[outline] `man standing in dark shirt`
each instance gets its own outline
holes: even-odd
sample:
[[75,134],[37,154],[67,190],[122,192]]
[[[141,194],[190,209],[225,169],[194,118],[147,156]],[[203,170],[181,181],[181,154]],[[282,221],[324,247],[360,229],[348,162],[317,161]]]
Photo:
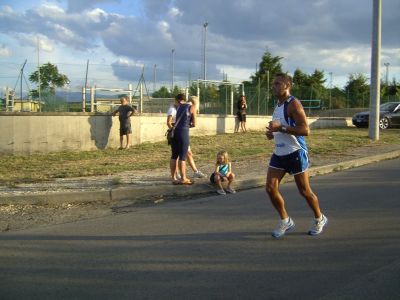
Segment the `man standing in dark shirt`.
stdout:
[[[127,96],[122,96],[120,99],[121,105],[111,114],[114,116],[119,115],[120,129],[120,150],[123,149],[129,149],[129,148],[131,144],[131,132],[132,134],[130,116],[132,115],[134,111],[132,107],[129,105]],[[126,145],[127,146],[123,147],[123,138],[125,134],[127,136],[126,141],[127,139]]]

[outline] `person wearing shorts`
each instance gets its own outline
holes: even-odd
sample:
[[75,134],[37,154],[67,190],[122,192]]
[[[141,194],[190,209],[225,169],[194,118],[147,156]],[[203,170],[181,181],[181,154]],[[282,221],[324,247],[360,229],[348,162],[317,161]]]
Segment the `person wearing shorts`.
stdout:
[[[134,113],[134,109],[129,105],[127,96],[121,96],[120,101],[121,105],[111,114],[114,116],[119,115],[120,128],[119,133],[120,131],[120,150],[124,149],[128,149],[131,145],[131,135],[132,133],[130,116]],[[126,136],[126,145],[124,148],[123,144],[124,136]]]
[[243,95],[241,95],[239,100],[237,104],[237,115],[239,123],[237,127],[236,129],[235,127],[235,132],[239,132],[239,127],[244,133],[247,131],[246,124],[247,106],[246,97]]
[[[193,172],[194,177],[200,178],[204,178],[205,176],[197,167],[193,157],[193,153],[192,153],[190,145],[189,145],[187,153],[187,161]],[[175,99],[175,103],[169,107],[167,114],[167,125],[170,130],[173,128],[176,120],[176,108],[179,104],[180,103],[176,100]],[[170,167],[171,175],[173,182],[176,181],[181,178],[177,171],[178,169],[178,159],[177,159],[175,167]],[[194,106],[195,109],[197,110],[198,97],[194,96],[190,96],[188,103]],[[172,151],[172,144],[171,142],[171,153]]]
[[272,120],[267,127],[266,135],[269,140],[274,140],[275,146],[274,152],[271,157],[268,169],[266,183],[266,191],[274,207],[277,211],[281,219],[278,226],[272,233],[272,237],[279,238],[284,236],[286,232],[292,231],[295,227],[295,223],[286,210],[284,198],[279,190],[279,186],[282,179],[286,173],[293,175],[299,192],[306,200],[313,212],[314,218],[312,226],[308,232],[309,235],[317,235],[321,233],[328,222],[327,218],[321,211],[317,195],[313,192],[310,186],[308,169],[309,165],[308,151],[304,136],[308,136],[310,131],[305,113],[300,101],[291,95],[292,80],[290,76],[284,73],[280,73],[275,76],[272,88],[273,92],[277,98],[278,102],[273,113]]
[[197,115],[195,107],[185,102],[185,95],[179,93],[175,98],[177,106],[176,111],[175,123],[174,128],[174,137],[171,141],[171,148],[172,152],[170,162],[171,175],[175,174],[176,166],[176,161],[178,158],[178,167],[181,179],[179,180],[174,180],[172,184],[190,185],[195,183],[187,177],[186,172],[186,160],[190,142],[189,129],[196,126],[196,120]]

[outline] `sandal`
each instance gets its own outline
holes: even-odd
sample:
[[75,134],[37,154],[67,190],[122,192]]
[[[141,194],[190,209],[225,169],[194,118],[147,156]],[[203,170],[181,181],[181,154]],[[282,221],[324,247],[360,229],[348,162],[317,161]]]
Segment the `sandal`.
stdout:
[[194,183],[194,181],[188,180],[186,181],[179,181],[179,183],[177,184],[182,185],[193,185]]
[[181,183],[179,184],[186,185],[191,185],[195,182],[189,179],[188,181],[181,181]]

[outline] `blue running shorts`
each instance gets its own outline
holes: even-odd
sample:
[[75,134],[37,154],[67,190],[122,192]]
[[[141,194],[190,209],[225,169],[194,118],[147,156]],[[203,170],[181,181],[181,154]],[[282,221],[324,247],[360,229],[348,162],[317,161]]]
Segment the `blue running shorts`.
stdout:
[[303,172],[307,170],[309,166],[309,162],[307,152],[301,149],[290,154],[282,156],[279,156],[275,154],[272,154],[269,165],[269,167],[281,170],[283,170],[291,175],[295,175]]

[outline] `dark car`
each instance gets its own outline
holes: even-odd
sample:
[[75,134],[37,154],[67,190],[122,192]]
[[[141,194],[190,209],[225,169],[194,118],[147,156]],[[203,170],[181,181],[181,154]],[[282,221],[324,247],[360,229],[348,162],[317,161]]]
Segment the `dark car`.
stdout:
[[[390,127],[400,126],[400,102],[388,102],[381,105],[380,104],[379,127],[382,129],[386,129]],[[352,119],[352,123],[357,127],[368,127],[369,117],[370,112],[361,112],[354,115]]]

